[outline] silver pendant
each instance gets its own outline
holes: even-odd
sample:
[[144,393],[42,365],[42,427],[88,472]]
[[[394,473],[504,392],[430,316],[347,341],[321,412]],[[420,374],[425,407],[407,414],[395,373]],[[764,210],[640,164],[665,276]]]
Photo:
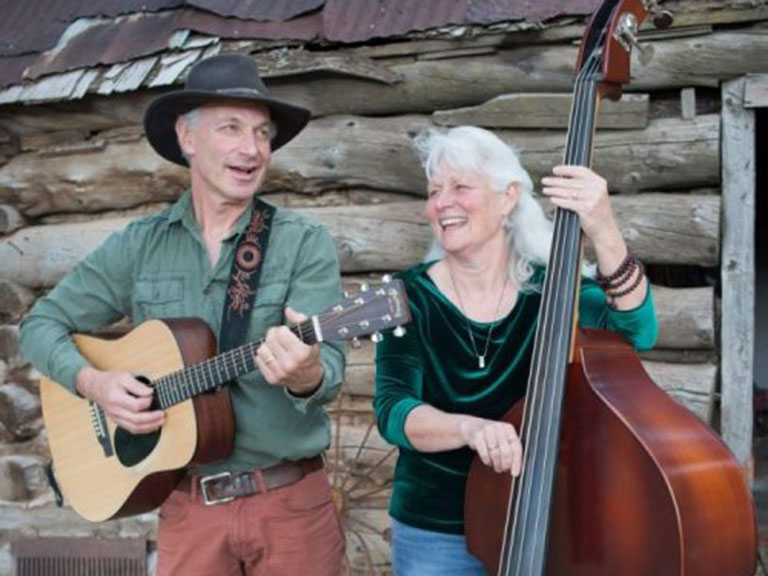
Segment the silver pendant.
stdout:
[[480,370],[485,368],[485,355],[482,355],[478,356],[478,362]]

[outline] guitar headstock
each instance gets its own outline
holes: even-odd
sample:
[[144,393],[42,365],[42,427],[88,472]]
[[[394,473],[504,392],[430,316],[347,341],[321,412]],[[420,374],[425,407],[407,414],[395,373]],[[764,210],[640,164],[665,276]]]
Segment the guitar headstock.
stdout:
[[630,57],[633,49],[639,49],[641,62],[652,58],[652,46],[641,46],[637,39],[638,30],[649,13],[652,15],[654,24],[660,28],[669,26],[672,22],[672,14],[659,8],[659,0],[604,0],[592,17],[583,35],[580,52],[577,62],[578,77],[596,80],[599,84],[601,96],[616,100],[621,97],[622,85],[630,82]]
[[385,276],[380,283],[372,285],[363,284],[359,292],[352,295],[345,295],[344,299],[331,309],[311,319],[317,341],[332,341],[355,340],[360,336],[370,335],[376,343],[381,339],[381,331],[395,327],[394,336],[401,336],[404,332],[403,326],[411,320],[406,293],[402,281]]

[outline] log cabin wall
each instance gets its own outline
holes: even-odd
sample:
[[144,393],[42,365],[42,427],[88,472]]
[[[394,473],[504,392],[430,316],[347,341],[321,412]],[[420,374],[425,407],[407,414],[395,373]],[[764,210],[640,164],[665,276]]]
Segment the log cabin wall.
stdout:
[[[196,30],[150,54],[103,66],[95,56],[73,69],[57,68],[55,54],[27,66],[27,80],[0,89],[0,573],[11,573],[10,541],[22,536],[155,537],[155,514],[93,525],[54,505],[45,477],[48,448],[38,400],[38,375],[18,353],[18,325],[29,307],[91,250],[134,217],[162,208],[175,200],[186,183],[185,171],[159,158],[147,145],[140,123],[148,99],[182,80],[190,65],[208,54],[230,51],[248,53],[258,60],[275,95],[309,107],[315,114],[306,131],[274,156],[263,194],[267,201],[304,212],[326,225],[335,239],[346,284],[349,288],[420,261],[431,237],[421,213],[426,184],[410,143],[424,128],[468,124],[488,127],[521,150],[523,162],[536,182],[562,159],[573,69],[587,9],[580,14],[553,15],[546,21],[515,20],[442,26],[355,41],[246,39]],[[633,55],[633,82],[620,102],[603,104],[595,143],[594,166],[609,182],[618,219],[631,249],[649,266],[661,327],[657,349],[642,356],[647,370],[659,385],[706,422],[718,427],[719,301],[715,287],[721,252],[721,83],[747,74],[768,72],[768,5],[764,2],[678,2],[668,3],[677,16],[675,26],[663,32],[644,29],[641,40],[655,50],[645,66]],[[378,435],[372,420],[373,346],[366,341],[360,349],[350,349],[343,392],[331,409],[335,432],[328,459],[347,527],[350,574],[389,573],[387,502],[395,454]],[[325,10],[338,9],[339,1],[326,3]]]

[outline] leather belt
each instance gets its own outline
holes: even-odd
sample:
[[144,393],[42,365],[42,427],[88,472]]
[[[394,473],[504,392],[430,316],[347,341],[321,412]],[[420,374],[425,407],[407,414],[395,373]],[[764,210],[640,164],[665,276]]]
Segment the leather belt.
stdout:
[[297,482],[309,474],[323,468],[325,464],[321,455],[297,461],[282,461],[270,467],[237,473],[224,472],[207,476],[188,476],[181,480],[177,489],[201,498],[204,505],[213,505],[228,502],[238,498],[252,495],[286,486]]

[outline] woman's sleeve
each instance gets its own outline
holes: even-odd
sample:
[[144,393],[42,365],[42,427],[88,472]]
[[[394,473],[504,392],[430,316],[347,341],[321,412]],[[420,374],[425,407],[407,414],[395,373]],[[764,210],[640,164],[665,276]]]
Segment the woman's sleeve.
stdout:
[[388,331],[383,340],[376,345],[376,389],[373,404],[379,430],[382,436],[390,443],[403,448],[413,449],[405,433],[405,422],[408,415],[413,408],[422,404],[423,371],[421,345],[415,325],[418,312],[411,307],[412,321],[406,328],[405,336],[398,338]]
[[609,305],[605,295],[601,288],[591,280],[583,279],[582,284],[579,310],[580,322],[583,327],[602,329],[620,334],[638,351],[650,350],[656,343],[658,336],[658,324],[650,283],[645,299],[641,305],[631,310],[616,310]]

